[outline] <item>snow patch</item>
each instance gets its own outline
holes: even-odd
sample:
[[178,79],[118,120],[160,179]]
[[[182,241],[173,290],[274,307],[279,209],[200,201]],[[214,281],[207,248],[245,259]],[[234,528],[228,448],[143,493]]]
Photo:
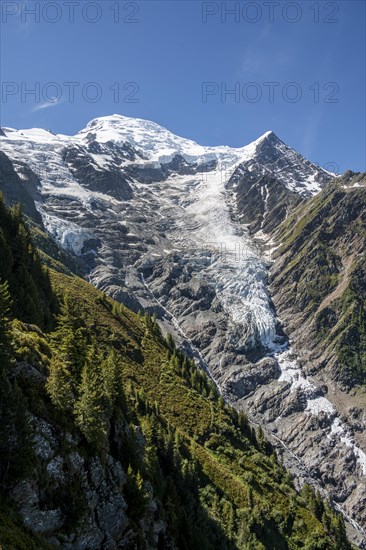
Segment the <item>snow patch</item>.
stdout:
[[291,384],[290,390],[291,392],[300,390],[306,399],[306,406],[305,411],[313,415],[317,416],[321,413],[325,413],[330,417],[334,417],[331,426],[330,433],[326,436],[329,438],[334,438],[347,447],[351,448],[357,461],[361,468],[363,475],[366,475],[366,454],[358,447],[350,433],[350,429],[337,417],[337,412],[334,406],[327,398],[317,395],[318,391],[317,386],[308,380],[303,373],[291,349],[287,347],[273,344],[272,349],[276,350],[273,355],[276,359],[282,373],[277,381],[281,382],[285,381]]
[[339,418],[335,418],[332,424],[330,434],[328,435],[329,439],[334,437],[338,439],[345,445],[350,448],[352,448],[353,452],[356,457],[357,461],[361,467],[363,473],[366,477],[366,454],[358,447],[349,431],[349,429],[343,424]]

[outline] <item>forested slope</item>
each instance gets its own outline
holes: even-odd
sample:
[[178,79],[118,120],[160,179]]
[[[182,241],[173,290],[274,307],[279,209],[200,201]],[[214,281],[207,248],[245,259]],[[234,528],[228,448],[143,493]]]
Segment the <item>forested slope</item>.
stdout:
[[278,462],[271,446],[265,439],[261,430],[255,432],[243,415],[224,403],[211,380],[177,349],[171,337],[163,337],[154,318],[144,314],[134,314],[49,258],[48,265],[59,269],[44,269],[18,207],[9,211],[0,200],[0,249],[1,255],[0,314],[0,479],[1,495],[0,518],[0,544],[3,550],[61,547],[67,549],[159,548],[256,549],[348,549],[343,520],[306,485],[301,495],[297,494],[289,475]]

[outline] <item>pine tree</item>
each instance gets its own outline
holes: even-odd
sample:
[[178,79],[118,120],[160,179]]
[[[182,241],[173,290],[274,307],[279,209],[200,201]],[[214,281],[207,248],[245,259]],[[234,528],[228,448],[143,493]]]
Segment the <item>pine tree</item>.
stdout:
[[322,516],[324,512],[324,504],[319,491],[318,489],[315,496],[315,507],[314,512],[317,518],[320,520],[322,519]]
[[86,359],[87,347],[86,330],[83,321],[78,312],[77,304],[67,294],[61,307],[61,312],[58,318],[58,326],[54,334],[54,339],[57,344],[56,346],[59,357],[64,363],[75,383],[79,382],[81,377],[81,373]]
[[74,408],[75,420],[80,429],[84,434],[89,443],[93,443],[102,449],[108,449],[108,422],[107,413],[105,409],[105,394],[103,388],[103,379],[101,367],[101,358],[94,346],[90,346],[83,369],[81,382],[79,390],[79,398],[76,403]]
[[112,406],[117,405],[124,409],[125,403],[124,390],[122,378],[122,362],[114,347],[112,349],[102,364],[102,369],[104,384],[104,388],[105,394],[111,405]]
[[70,373],[64,363],[55,354],[52,358],[49,369],[49,375],[46,384],[46,389],[54,405],[62,410],[71,410],[74,401],[73,384]]
[[74,402],[79,390],[79,385],[81,378],[81,374],[86,360],[87,344],[83,322],[78,314],[76,304],[66,295],[61,308],[61,312],[58,318],[58,326],[53,335],[53,355],[49,369],[49,376],[46,385],[46,389],[51,399],[55,406],[62,410],[72,410]]
[[12,249],[13,263],[10,281],[12,292],[16,299],[14,303],[14,311],[17,317],[29,323],[42,325],[42,311],[39,290],[35,281],[32,276],[32,272],[34,263],[37,259],[30,235],[29,231],[24,222],[20,209],[16,208],[11,210],[14,235],[12,241]]
[[36,324],[43,328],[52,326],[52,314],[54,313],[56,304],[53,295],[50,281],[48,276],[43,268],[37,252],[32,242],[31,235],[24,219],[19,204],[8,211],[1,196],[0,199],[0,283],[7,279],[9,283],[9,291],[13,299],[12,311],[17,318],[28,323]]
[[347,540],[347,536],[344,518],[342,513],[338,513],[336,516],[336,522],[335,520],[336,530],[336,540],[340,548],[344,548],[345,550],[351,548],[350,544]]

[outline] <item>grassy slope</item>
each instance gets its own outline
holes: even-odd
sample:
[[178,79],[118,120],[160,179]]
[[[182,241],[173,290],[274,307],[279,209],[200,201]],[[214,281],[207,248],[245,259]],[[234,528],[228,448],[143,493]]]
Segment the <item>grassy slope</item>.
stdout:
[[366,189],[361,187],[347,190],[340,185],[346,181],[340,181],[331,185],[310,201],[296,209],[280,227],[276,236],[281,245],[277,252],[280,257],[275,266],[272,284],[274,294],[280,296],[277,300],[280,310],[291,307],[292,313],[299,315],[299,325],[307,323],[311,331],[313,340],[326,354],[331,364],[335,365],[340,377],[348,383],[366,383],[366,377],[366,288],[363,281],[366,268],[366,258],[364,253],[366,240],[365,218],[366,204]]
[[[239,508],[248,508],[248,491],[253,488],[253,505],[267,517],[267,524],[261,538],[266,548],[285,548],[288,542],[290,548],[297,548],[308,535],[323,534],[323,526],[304,506],[304,502],[297,496],[287,475],[274,459],[257,450],[239,430],[236,420],[237,416],[234,410],[221,404],[217,399],[204,397],[174,371],[166,358],[166,342],[152,333],[146,334],[145,321],[122,306],[116,319],[111,313],[112,301],[104,297],[86,282],[54,272],[53,280],[56,293],[61,294],[64,288],[78,301],[87,321],[97,334],[101,345],[107,347],[113,342],[123,353],[125,358],[124,375],[128,393],[135,387],[143,389],[146,401],[149,405],[158,404],[160,414],[168,424],[178,429],[188,447],[199,462],[204,473],[213,485]],[[282,535],[277,524],[286,523],[291,509],[294,514],[292,530]]]

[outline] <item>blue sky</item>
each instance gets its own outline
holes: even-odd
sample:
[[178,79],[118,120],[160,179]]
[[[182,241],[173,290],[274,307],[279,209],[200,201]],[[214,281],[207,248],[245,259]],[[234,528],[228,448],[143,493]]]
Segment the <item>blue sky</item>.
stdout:
[[[207,2],[192,1],[134,2],[104,0],[100,2],[29,1],[24,2],[2,2],[1,65],[2,92],[1,99],[1,125],[19,128],[44,127],[56,133],[74,134],[93,118],[114,113],[154,120],[176,133],[207,145],[225,144],[240,147],[271,128],[283,140],[313,161],[336,171],[365,170],[365,1],[327,1]],[[27,93],[34,88],[36,94]]]

